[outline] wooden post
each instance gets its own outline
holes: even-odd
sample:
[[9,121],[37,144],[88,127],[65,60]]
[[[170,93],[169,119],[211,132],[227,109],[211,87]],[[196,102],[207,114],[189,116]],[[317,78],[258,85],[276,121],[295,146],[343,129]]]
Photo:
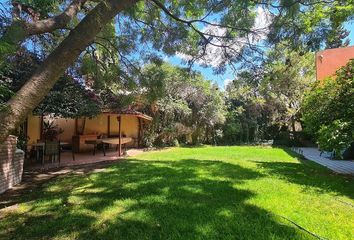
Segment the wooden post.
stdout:
[[84,134],[85,130],[86,121],[86,117],[84,117],[83,120],[81,133],[79,134]]
[[119,155],[117,156],[121,156],[122,152],[121,137],[121,118],[122,120],[121,116],[118,117],[119,125]]
[[138,116],[138,138],[137,147],[139,148],[140,147],[141,137],[141,120]]

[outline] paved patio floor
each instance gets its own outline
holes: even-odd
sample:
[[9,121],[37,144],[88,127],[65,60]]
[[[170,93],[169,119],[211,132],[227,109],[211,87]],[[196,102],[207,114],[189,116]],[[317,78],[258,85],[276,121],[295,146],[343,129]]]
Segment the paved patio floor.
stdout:
[[105,157],[102,151],[97,151],[95,155],[93,155],[93,152],[75,153],[75,161],[73,158],[71,152],[62,152],[61,157],[60,165],[58,161],[51,162],[48,158],[43,166],[41,163],[33,163],[34,159],[30,160],[33,162],[27,162],[25,165],[25,169],[35,170],[38,169],[44,170],[49,169],[60,167],[70,166],[74,166],[86,164],[90,164],[94,163],[112,161],[116,161],[127,156],[134,156],[138,154],[143,152],[143,149],[130,149],[126,151],[126,155],[119,157],[118,152],[114,149],[107,150]]
[[333,160],[328,158],[324,156],[320,156],[320,151],[316,148],[293,148],[292,150],[302,155],[307,159],[313,161],[330,169],[335,172],[342,174],[347,174],[354,175],[354,161],[352,160]]

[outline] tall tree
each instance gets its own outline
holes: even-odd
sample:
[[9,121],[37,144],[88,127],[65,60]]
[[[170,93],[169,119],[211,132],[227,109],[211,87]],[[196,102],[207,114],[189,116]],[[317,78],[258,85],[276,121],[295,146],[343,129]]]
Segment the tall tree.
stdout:
[[[154,117],[154,121],[152,125],[155,135],[154,141],[163,144],[170,145],[176,140],[197,144],[207,142],[211,143],[215,136],[215,131],[219,124],[222,124],[224,120],[224,105],[223,96],[216,86],[209,81],[205,80],[200,73],[196,72],[190,73],[187,69],[176,67],[166,63],[161,64],[152,64],[148,65],[143,69],[145,78],[142,78],[140,87],[144,90],[142,96],[150,114]],[[190,137],[187,141],[186,136]]]
[[264,138],[277,138],[281,130],[291,130],[294,134],[296,131],[295,124],[300,122],[300,109],[304,94],[307,90],[311,88],[311,84],[315,81],[313,53],[292,50],[287,42],[282,42],[266,53],[266,57],[264,61],[255,72],[254,69],[242,71],[237,77],[226,89],[226,100],[228,108],[228,112],[226,124],[224,128],[225,134],[224,140],[232,143],[239,142],[246,142],[255,141]]
[[262,85],[262,91],[267,95],[266,100],[271,103],[277,105],[277,117],[273,118],[273,122],[277,122],[278,124],[291,127],[292,132],[296,132],[295,125],[296,122],[300,122],[300,115],[299,113],[304,94],[315,80],[314,53],[302,51],[301,50],[295,51],[289,48],[287,42],[282,42],[267,53],[267,59],[264,65],[265,76]]

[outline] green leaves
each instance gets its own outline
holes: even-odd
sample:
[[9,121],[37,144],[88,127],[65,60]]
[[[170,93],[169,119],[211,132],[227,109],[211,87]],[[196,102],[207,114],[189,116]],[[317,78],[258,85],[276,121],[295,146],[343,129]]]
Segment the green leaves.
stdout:
[[[327,39],[340,27],[342,27],[345,22],[353,18],[354,12],[354,2],[351,0],[346,1],[338,0],[313,3],[315,2],[311,1],[302,1],[301,4],[293,4],[290,2],[298,2],[296,1],[283,1],[291,4],[284,5],[286,10],[287,6],[292,6],[288,10],[287,14],[276,15],[274,19],[269,37],[270,42],[277,43],[285,40],[289,41],[294,49],[305,48],[305,49],[316,50],[320,49],[324,43],[328,46]],[[336,36],[340,38],[340,35]]]
[[56,84],[53,89],[49,93],[47,97],[41,102],[34,112],[38,114],[55,114],[53,115],[66,118],[87,117],[91,117],[99,114],[101,110],[101,103],[99,97],[91,90],[85,90],[84,87],[75,82],[71,77],[67,76],[63,76]]
[[349,147],[352,142],[353,142],[354,138],[353,124],[349,122],[344,122],[340,120],[335,120],[327,125],[322,125],[319,130],[317,134],[318,136],[317,140],[321,150],[328,151],[335,151],[335,158],[341,158],[342,151]]
[[227,87],[226,95],[228,107],[228,114],[226,124],[224,128],[225,134],[224,141],[233,143],[244,142],[251,142],[263,139],[277,139],[280,135],[280,131],[296,131],[293,126],[295,122],[299,122],[300,115],[299,114],[300,107],[305,91],[310,88],[311,84],[315,79],[313,53],[305,53],[298,51],[290,50],[288,42],[282,42],[267,52],[266,58],[259,68],[246,70],[238,74],[237,78]]
[[305,130],[316,136],[320,147],[325,150],[336,150],[337,157],[339,157],[342,150],[349,146],[350,143],[354,141],[354,60],[351,60],[348,64],[337,71],[335,78],[328,78],[315,83],[313,90],[309,91],[305,99],[302,110],[303,114],[303,120],[305,124]]
[[21,21],[15,21],[7,30],[1,38],[0,36],[0,67],[2,67],[7,57],[14,54],[18,47],[18,42],[20,42],[25,39],[26,33],[24,29],[21,25]]
[[[83,86],[73,80],[75,79],[68,75],[63,75],[46,97],[35,110],[36,113],[41,114],[52,114],[63,117],[69,117],[92,116],[98,114],[100,111],[100,99],[91,91],[85,90]],[[0,72],[0,106],[5,108],[5,104],[10,98],[14,94],[24,85],[29,76],[31,76],[40,62],[37,56],[22,49],[7,63],[6,68],[2,68]]]
[[[152,125],[153,131],[156,135],[149,134],[155,138],[155,143],[162,145],[172,145],[177,138],[179,142],[188,143],[194,142],[194,144],[207,141],[211,143],[211,138],[213,133],[224,120],[225,113],[223,95],[216,87],[206,80],[197,72],[190,72],[186,69],[176,67],[166,63],[160,64],[152,64],[145,66],[143,73],[143,77],[140,82],[140,88],[144,89],[143,98],[147,107],[151,111],[150,115],[154,116],[154,121]],[[193,136],[193,140],[187,140],[188,136]],[[152,141],[150,138],[148,142]]]

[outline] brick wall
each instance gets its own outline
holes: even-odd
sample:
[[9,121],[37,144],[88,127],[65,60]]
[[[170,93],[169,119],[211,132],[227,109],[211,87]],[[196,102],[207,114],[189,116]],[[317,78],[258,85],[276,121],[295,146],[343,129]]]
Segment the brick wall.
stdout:
[[4,192],[8,189],[12,187],[21,182],[22,178],[23,168],[24,157],[24,153],[22,150],[16,149],[17,139],[15,136],[9,136],[5,142],[0,145],[0,194]]

